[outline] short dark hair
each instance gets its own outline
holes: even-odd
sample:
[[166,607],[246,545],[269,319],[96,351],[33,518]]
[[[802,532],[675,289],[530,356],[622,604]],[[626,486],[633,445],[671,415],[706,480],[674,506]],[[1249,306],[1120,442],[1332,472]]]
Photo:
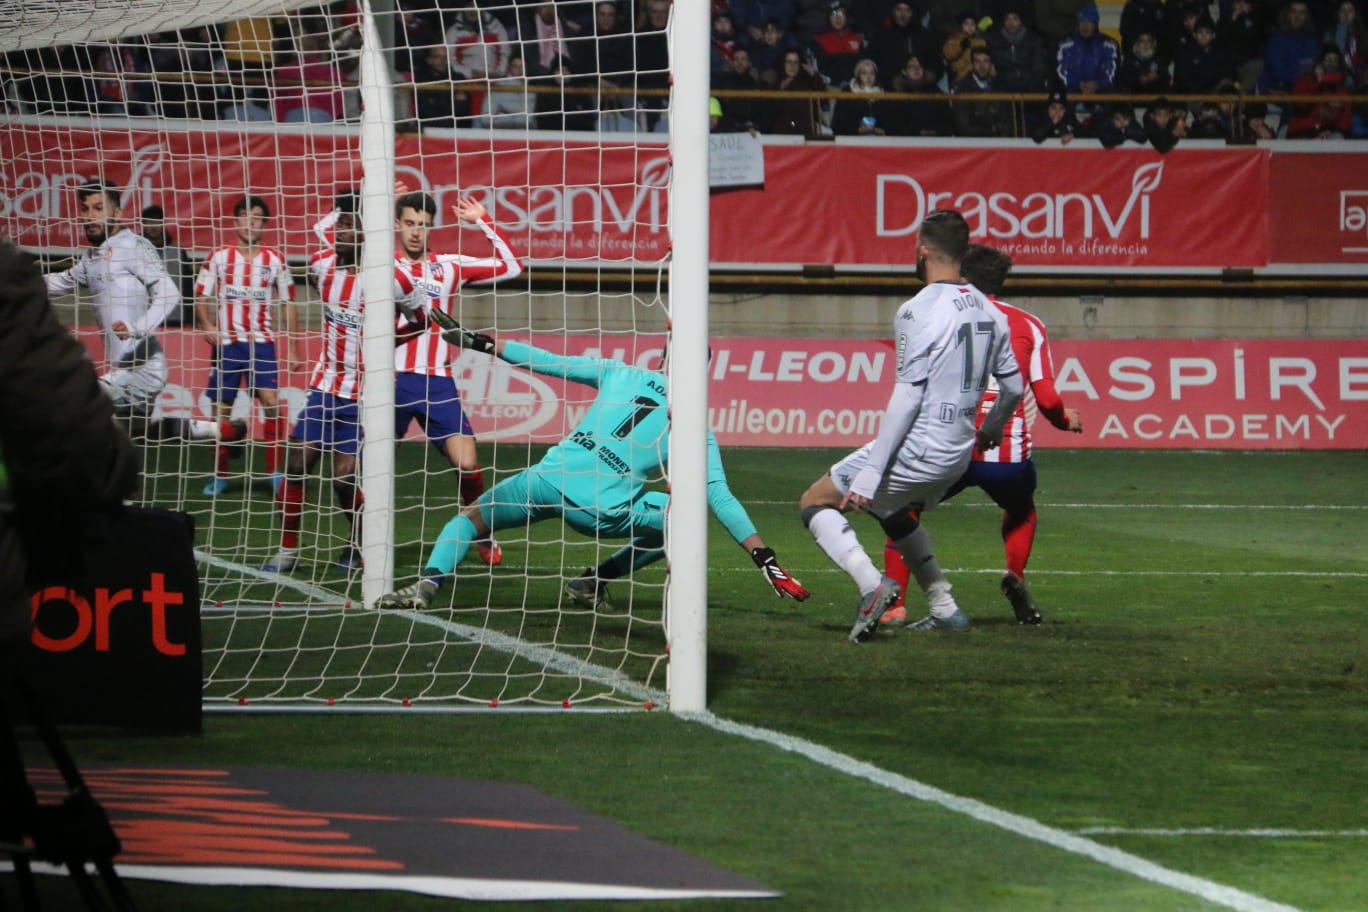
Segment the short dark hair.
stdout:
[[961,261],[961,275],[985,294],[995,296],[999,294],[1013,265],[1012,258],[997,248],[981,244],[970,244]]
[[396,220],[401,216],[403,209],[408,208],[418,212],[426,212],[436,221],[437,209],[435,200],[430,194],[420,191],[413,191],[404,194],[396,199],[394,212]]
[[258,196],[252,195],[245,195],[235,203],[233,211],[233,216],[239,216],[249,212],[254,208],[261,208],[264,218],[269,218],[271,214],[270,208],[264,199]]
[[962,260],[969,245],[969,231],[967,223],[959,212],[946,209],[936,209],[926,215],[922,221],[918,237],[918,243],[931,248],[947,258],[957,263]]
[[146,221],[165,221],[165,214],[162,206],[154,204],[142,209],[140,215],[141,220]]
[[122,207],[120,190],[113,185],[98,179],[91,179],[80,185],[77,189],[78,201],[83,202],[89,197],[94,195],[103,194],[110,203],[116,208]]
[[359,214],[361,207],[359,190],[351,189],[338,194],[335,199],[334,206],[340,213],[353,216]]

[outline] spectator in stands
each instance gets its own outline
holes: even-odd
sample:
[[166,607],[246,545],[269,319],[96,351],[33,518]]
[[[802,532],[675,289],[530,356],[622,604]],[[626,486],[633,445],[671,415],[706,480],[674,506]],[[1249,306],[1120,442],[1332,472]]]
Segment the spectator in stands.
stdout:
[[[570,29],[556,4],[547,0],[542,0],[523,10],[518,22],[518,54],[522,57],[524,72],[531,77],[548,76],[556,59],[560,57],[568,57],[574,65],[574,49],[578,49],[579,43],[568,40]],[[576,67],[576,72],[585,74],[598,71]],[[501,75],[507,74],[507,66],[505,62]]]
[[1160,46],[1172,59],[1176,59],[1183,49],[1195,42],[1195,29],[1198,22],[1206,13],[1202,0],[1183,0],[1177,7],[1173,21],[1173,29],[1167,43]]
[[174,239],[166,225],[163,207],[154,204],[143,208],[140,215],[140,232],[158,251],[168,274],[180,292],[181,305],[170,312],[162,323],[168,326],[195,325],[195,293],[194,288],[199,266],[189,252],[175,243]]
[[854,28],[848,8],[839,0],[832,3],[828,12],[827,26],[814,36],[813,48],[820,74],[833,86],[845,85],[853,77],[855,66],[864,55],[865,41],[863,35]]
[[667,29],[671,11],[671,0],[646,0],[644,15],[636,22],[634,30],[635,52],[636,106],[643,111],[644,127],[648,132],[654,130],[668,99],[670,60]]
[[1189,132],[1190,139],[1210,139],[1228,141],[1231,136],[1230,122],[1219,103],[1212,102],[1202,102],[1198,108]]
[[393,63],[395,70],[406,79],[412,79],[420,61],[427,60],[429,48],[444,45],[444,37],[436,11],[429,0],[400,0],[398,7],[399,16],[395,24]]
[[581,87],[583,83],[575,79],[568,58],[562,57],[552,62],[552,73],[543,79],[543,84],[549,84],[553,91],[536,93],[534,105],[536,127],[541,130],[595,130],[598,120],[598,104],[594,93],[566,92],[567,88]]
[[1108,149],[1118,147],[1129,141],[1141,144],[1147,144],[1148,138],[1142,125],[1136,121],[1134,108],[1130,103],[1117,101],[1109,105],[1101,116],[1094,118],[1095,131],[1103,147]]
[[222,28],[221,35],[224,58],[228,68],[230,86],[229,97],[220,112],[220,119],[244,121],[271,120],[271,114],[267,102],[267,87],[268,77],[274,65],[274,22],[268,17],[259,16],[231,21]]
[[739,45],[738,38],[731,13],[724,8],[714,12],[712,18],[712,29],[710,37],[710,75],[715,76],[726,71],[732,54]]
[[[762,132],[810,136],[815,135],[819,124],[819,99],[799,96],[767,102],[768,111]],[[796,48],[786,52],[782,60],[783,72],[775,86],[777,90],[788,93],[809,93],[826,91],[826,84],[803,63],[801,54]]]
[[1031,139],[1039,145],[1049,139],[1058,139],[1061,145],[1068,145],[1080,134],[1081,130],[1066,96],[1060,92],[1054,92],[1049,96],[1046,106],[1045,119],[1031,131]]
[[1276,138],[1276,131],[1267,121],[1268,113],[1268,105],[1261,101],[1246,102],[1240,109],[1240,115],[1236,120],[1232,131],[1233,139],[1249,142],[1261,140],[1271,140]]
[[926,69],[917,55],[910,55],[893,81],[892,88],[894,92],[934,96],[941,100],[936,101],[922,100],[904,101],[897,104],[890,133],[909,136],[952,136],[954,131],[953,120],[949,104],[944,98],[944,94],[939,86],[936,74]]
[[798,49],[798,44],[779,20],[771,18],[765,22],[762,31],[762,41],[751,47],[752,64],[761,82],[769,86],[777,85],[783,75],[783,60],[787,51]]
[[945,62],[947,80],[952,85],[969,74],[972,69],[972,52],[977,49],[988,49],[988,41],[978,32],[978,17],[974,12],[966,11],[959,15],[956,30],[947,37],[942,46],[942,56]]
[[1323,96],[1325,100],[1309,104],[1291,106],[1286,134],[1288,138],[1332,139],[1348,137],[1352,129],[1350,91],[1345,79],[1343,60],[1338,47],[1328,43],[1323,49],[1320,58],[1310,70],[1299,77],[1293,88],[1294,94]]
[[455,78],[473,80],[496,79],[506,75],[511,49],[508,31],[502,21],[492,14],[472,6],[458,11],[454,23],[447,31],[445,37],[449,51],[451,72]]
[[1001,25],[989,31],[986,37],[1001,91],[1008,92],[1029,93],[1043,91],[1047,86],[1048,70],[1043,39],[1025,25],[1020,11],[1009,7],[1002,13]]
[[740,41],[744,46],[753,46],[763,41],[763,33],[766,23],[770,20],[774,20],[780,24],[782,31],[791,28],[796,16],[796,10],[793,0],[731,0],[729,6]]
[[1061,44],[1057,53],[1057,77],[1065,90],[1072,93],[1090,94],[1112,90],[1119,57],[1119,48],[1113,39],[1101,33],[1098,28],[1100,17],[1096,4],[1087,0],[1078,9],[1076,26],[1072,34]]
[[522,56],[516,53],[509,59],[507,75],[503,78],[492,82],[490,91],[486,96],[483,114],[476,121],[477,126],[496,129],[506,129],[525,130],[533,128],[532,115],[533,102],[527,90]]
[[1186,109],[1179,105],[1172,105],[1166,98],[1160,97],[1150,103],[1144,115],[1144,130],[1147,138],[1157,151],[1164,153],[1172,150],[1187,133]]
[[602,0],[594,4],[593,24],[583,37],[572,41],[571,60],[575,73],[594,73],[617,87],[629,87],[634,66],[634,40],[621,18],[615,0]]
[[1172,83],[1169,60],[1159,53],[1156,37],[1147,31],[1141,31],[1135,37],[1130,51],[1124,54],[1117,71],[1116,86],[1119,92],[1140,94],[1163,93],[1169,91]]
[[297,54],[286,52],[279,54],[273,76],[273,106],[276,121],[323,123],[342,119],[345,112],[342,88],[344,74],[336,56],[329,46],[327,35],[310,31],[300,37],[300,48]]
[[1035,28],[1047,43],[1047,51],[1053,59],[1058,48],[1075,30],[1078,13],[1078,0],[1034,0],[1036,21]]
[[450,67],[450,57],[446,48],[440,44],[428,48],[425,56],[416,62],[413,77],[413,111],[418,122],[424,127],[437,128],[454,128],[458,119],[471,115],[471,98],[469,92],[455,84]]
[[1324,42],[1333,44],[1339,49],[1344,62],[1344,73],[1351,82],[1351,90],[1364,84],[1368,75],[1368,32],[1353,0],[1342,0],[1338,7],[1336,20],[1324,34]]
[[1258,82],[1259,90],[1266,93],[1289,93],[1299,77],[1313,67],[1320,55],[1320,44],[1317,33],[1311,24],[1308,4],[1303,0],[1292,0],[1279,12],[1278,25],[1265,45],[1264,63]]
[[[764,88],[751,65],[750,51],[744,47],[738,47],[733,53],[727,71],[715,77],[712,84],[714,89],[732,91],[759,91]],[[750,98],[728,97],[719,101],[724,111],[724,121],[740,129],[758,128],[762,105],[758,99]]]
[[998,92],[991,55],[986,46],[972,50],[972,68],[969,74],[954,83],[951,93],[956,97],[952,104],[957,136],[966,137],[1008,137],[1017,135],[1010,105],[1001,101],[973,101],[969,99],[978,94]]
[[1143,33],[1148,33],[1160,52],[1168,57],[1165,39],[1173,33],[1170,17],[1172,10],[1163,0],[1126,0],[1121,12],[1120,25],[1120,49],[1123,56],[1129,54],[1138,36]]
[[1194,42],[1182,48],[1174,63],[1173,90],[1181,94],[1213,94],[1224,86],[1234,86],[1237,81],[1233,59],[1227,50],[1216,43],[1216,25],[1209,17],[1203,16],[1196,24],[1194,30]]
[[1263,66],[1263,55],[1267,36],[1263,23],[1254,11],[1253,0],[1231,0],[1229,13],[1222,18],[1217,27],[1217,44],[1229,53],[1236,68],[1237,80],[1241,93],[1253,93]]
[[832,115],[832,132],[839,136],[882,136],[888,134],[889,122],[888,103],[880,99],[885,91],[879,82],[877,66],[873,60],[867,58],[857,62],[853,77],[843,88],[851,97],[836,100]]
[[933,40],[915,15],[912,3],[908,0],[898,0],[893,3],[888,15],[873,31],[869,38],[868,49],[869,58],[874,61],[888,88],[892,88],[892,81],[901,69],[908,58],[914,56],[923,61],[935,60],[939,55],[939,41]]

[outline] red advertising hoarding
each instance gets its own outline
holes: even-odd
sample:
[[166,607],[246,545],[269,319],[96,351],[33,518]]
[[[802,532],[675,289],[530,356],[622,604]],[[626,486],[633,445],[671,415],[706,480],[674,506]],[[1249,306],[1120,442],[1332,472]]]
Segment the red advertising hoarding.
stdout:
[[[1083,411],[1084,434],[1065,434],[1038,420],[1035,437],[1039,446],[1210,449],[1368,449],[1368,349],[1358,340],[1129,340],[1123,341],[1053,340],[1057,388],[1068,404]],[[709,373],[709,420],[722,445],[793,447],[855,447],[874,437],[893,382],[893,347],[879,341],[757,338],[714,338]],[[538,376],[480,354],[463,351],[457,363],[457,381],[478,435],[484,441],[558,441],[576,425],[596,393],[590,388]],[[173,370],[160,407],[171,413],[207,413],[208,358],[202,338],[181,329],[161,334]],[[660,361],[659,337],[615,342],[593,334],[539,335],[532,341],[553,350],[615,358],[654,368]],[[291,416],[297,413],[305,398],[306,373],[281,377]],[[99,340],[86,335],[97,360]],[[307,347],[316,352],[319,338],[312,336]],[[240,396],[239,408],[245,416],[248,400]]]
[[[1277,147],[1180,147],[1164,156],[1149,148],[1058,147],[1012,142],[990,146],[961,146],[891,141],[887,144],[765,145],[765,186],[719,193],[711,201],[711,259],[715,267],[821,265],[912,270],[909,244],[923,214],[940,205],[964,211],[976,239],[1004,248],[1021,268],[1068,272],[1368,264],[1368,153],[1337,145],[1334,152],[1279,151]],[[345,127],[123,130],[42,121],[14,122],[0,129],[0,230],[32,250],[71,250],[81,245],[74,186],[98,176],[128,189],[126,215],[154,202],[163,206],[180,245],[205,254],[224,240],[232,203],[247,191],[266,197],[276,215],[266,240],[300,261],[316,247],[310,228],[339,191],[355,184],[361,175],[355,132]],[[484,201],[529,261],[604,266],[658,262],[668,251],[668,148],[658,139],[635,137],[563,142],[520,139],[472,131],[397,137],[397,177],[437,196],[443,224],[458,195],[470,193]],[[433,246],[457,250],[467,240],[483,255],[483,236],[454,227],[438,227]]]

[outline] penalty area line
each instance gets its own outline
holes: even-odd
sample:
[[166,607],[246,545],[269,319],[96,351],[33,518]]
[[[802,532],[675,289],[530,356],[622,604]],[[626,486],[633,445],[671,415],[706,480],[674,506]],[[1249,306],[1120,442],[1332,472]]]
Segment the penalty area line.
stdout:
[[973,799],[958,796],[802,739],[770,730],[721,719],[710,712],[678,713],[681,717],[720,731],[795,753],[821,765],[913,798],[930,803],[1059,849],[1088,858],[1123,872],[1241,912],[1298,912],[1295,908],[1234,888],[1167,868],[1143,858]]

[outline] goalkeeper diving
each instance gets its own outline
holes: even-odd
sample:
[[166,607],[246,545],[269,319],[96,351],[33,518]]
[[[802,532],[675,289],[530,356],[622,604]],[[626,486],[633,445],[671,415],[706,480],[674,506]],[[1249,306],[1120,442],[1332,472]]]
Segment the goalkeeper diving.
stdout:
[[[666,492],[645,489],[646,483],[661,476],[668,457],[667,379],[662,373],[638,368],[616,360],[555,354],[527,344],[467,331],[448,315],[434,308],[428,316],[443,327],[443,336],[449,343],[488,354],[531,372],[585,384],[599,392],[577,427],[533,466],[492,486],[445,525],[426,559],[418,582],[377,599],[376,609],[426,609],[474,543],[501,529],[557,518],[588,537],[631,538],[631,543],[600,565],[568,583],[566,591],[579,605],[608,607],[605,583],[664,557]],[[715,436],[708,434],[708,504],[734,539],[747,551],[777,595],[803,601],[811,594],[782,568],[727,485]]]

